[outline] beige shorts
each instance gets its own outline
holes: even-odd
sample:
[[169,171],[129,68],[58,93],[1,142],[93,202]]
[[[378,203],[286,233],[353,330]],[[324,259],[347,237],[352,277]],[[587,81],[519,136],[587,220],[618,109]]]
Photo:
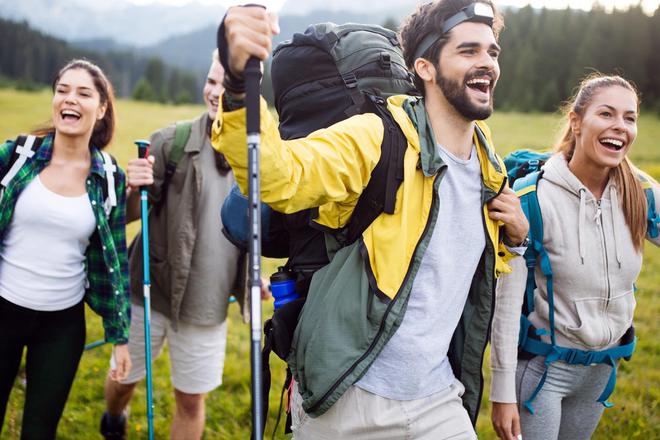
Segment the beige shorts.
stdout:
[[302,410],[302,399],[295,385],[292,391],[291,404],[293,440],[338,440],[342,439],[361,440],[403,439],[432,440],[454,439],[459,440],[475,440],[477,437],[461,399],[465,387],[456,379],[449,388],[425,398],[407,401],[401,401],[384,398],[355,386],[350,387],[338,401],[324,414],[316,418],[311,417]]
[[[169,319],[162,314],[152,310],[150,324],[152,362],[162,351],[166,338],[168,343],[170,360],[172,385],[179,391],[189,394],[201,394],[210,392],[222,383],[222,374],[224,365],[227,331],[227,321],[219,325],[207,326],[194,325],[178,322],[178,331],[173,330]],[[120,382],[126,384],[136,383],[146,376],[144,337],[144,310],[142,306],[132,304],[130,333],[129,338],[129,350],[132,363],[132,367],[127,378]]]

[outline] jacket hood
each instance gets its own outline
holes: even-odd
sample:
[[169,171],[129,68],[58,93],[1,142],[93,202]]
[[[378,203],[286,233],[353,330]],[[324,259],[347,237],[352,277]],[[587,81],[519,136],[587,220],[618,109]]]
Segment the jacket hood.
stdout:
[[[548,181],[562,188],[579,199],[578,224],[578,234],[580,258],[584,261],[587,243],[584,237],[585,226],[587,221],[600,221],[599,217],[606,213],[600,209],[600,200],[597,200],[591,192],[570,170],[566,159],[562,153],[555,153],[548,161],[543,168],[543,179]],[[621,219],[622,213],[619,208],[618,193],[613,179],[609,179],[601,198],[608,200],[613,209],[609,209],[609,214],[612,218],[612,224],[619,224]],[[616,258],[619,265],[621,264],[620,247],[621,231],[614,230],[614,245]],[[587,203],[597,205],[595,217],[592,219],[586,207]]]

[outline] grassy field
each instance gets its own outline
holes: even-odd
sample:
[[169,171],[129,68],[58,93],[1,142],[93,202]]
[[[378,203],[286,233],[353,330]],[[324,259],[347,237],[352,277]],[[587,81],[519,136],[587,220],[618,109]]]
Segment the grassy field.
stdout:
[[[660,367],[660,324],[660,249],[648,246],[646,250],[645,266],[638,283],[636,322],[639,338],[638,348],[632,362],[621,365],[613,401],[617,404],[613,409],[607,410],[594,439],[645,439],[660,438]],[[250,430],[249,366],[249,328],[241,322],[236,306],[232,306],[223,386],[209,395],[207,402],[207,420],[205,439],[248,439]],[[85,353],[60,426],[58,439],[81,439],[98,438],[98,421],[103,409],[103,382],[108,365],[109,345]],[[133,140],[147,137],[154,130],[179,119],[193,118],[204,110],[200,106],[165,106],[124,101],[118,101],[118,133],[110,150],[122,166],[136,154]],[[554,141],[560,119],[556,115],[507,113],[494,115],[489,121],[499,152],[503,154],[519,147],[546,147]],[[49,119],[50,112],[50,92],[28,93],[0,89],[0,140],[9,139]],[[639,136],[631,154],[638,165],[660,179],[660,118],[642,115],[639,122]],[[172,389],[169,383],[169,364],[162,356],[154,365],[155,425],[157,438],[167,438],[173,407]],[[24,378],[21,372],[12,394],[1,439],[18,439],[24,392]],[[131,407],[130,438],[146,438],[145,395],[144,387],[140,387]],[[279,400],[279,388],[283,380],[284,365],[272,355],[273,386],[271,392],[267,435],[272,432]],[[489,408],[486,392],[477,430],[480,438],[495,439],[489,420]],[[102,338],[101,324],[98,317],[88,312],[88,342]],[[266,304],[263,316],[269,316],[272,306]],[[136,225],[129,226],[129,236],[133,235]],[[267,260],[266,268],[274,268],[274,262]],[[281,423],[276,438],[283,438]],[[488,381],[488,368],[483,369]]]

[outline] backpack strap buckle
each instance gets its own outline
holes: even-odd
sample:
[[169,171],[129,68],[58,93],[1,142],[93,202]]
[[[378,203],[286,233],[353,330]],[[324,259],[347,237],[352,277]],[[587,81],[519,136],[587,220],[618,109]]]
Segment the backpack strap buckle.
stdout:
[[388,71],[392,70],[391,69],[391,58],[390,54],[385,52],[381,52],[379,56],[379,63],[382,69]]
[[358,84],[357,78],[355,74],[353,73],[348,73],[346,74],[342,74],[341,77],[345,85],[348,89],[352,89],[357,88]]

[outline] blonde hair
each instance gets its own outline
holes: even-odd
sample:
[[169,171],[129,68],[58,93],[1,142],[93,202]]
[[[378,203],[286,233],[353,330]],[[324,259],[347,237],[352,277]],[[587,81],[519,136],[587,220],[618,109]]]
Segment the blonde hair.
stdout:
[[[630,231],[634,247],[637,251],[642,252],[647,226],[646,220],[647,214],[647,203],[645,194],[638,177],[638,170],[626,155],[622,162],[615,168],[611,170],[610,176],[614,181],[620,198],[625,220]],[[598,73],[594,73],[583,79],[575,95],[565,106],[564,111],[566,118],[566,123],[561,135],[555,147],[556,151],[562,152],[568,162],[573,156],[576,145],[576,138],[571,127],[568,115],[573,112],[581,119],[584,115],[586,110],[599,90],[615,86],[622,87],[634,93],[637,99],[638,109],[640,100],[636,88],[627,80],[619,76],[613,75],[609,76]]]

